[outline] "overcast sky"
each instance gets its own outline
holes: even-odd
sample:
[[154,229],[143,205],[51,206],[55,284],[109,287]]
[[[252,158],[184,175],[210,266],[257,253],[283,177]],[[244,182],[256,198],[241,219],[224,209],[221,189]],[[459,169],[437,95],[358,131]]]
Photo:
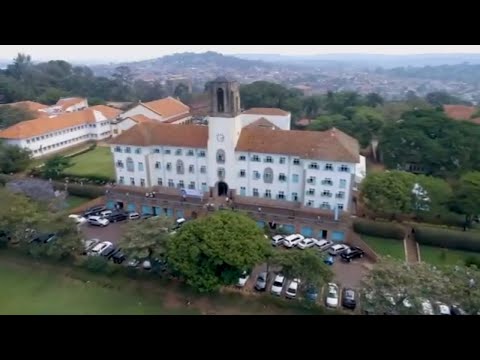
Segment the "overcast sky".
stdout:
[[100,60],[109,61],[140,60],[158,57],[169,54],[180,52],[195,52],[216,51],[224,54],[247,53],[263,53],[293,55],[303,55],[345,53],[386,54],[416,54],[439,53],[480,53],[480,45],[0,45],[0,59],[12,59],[19,52],[31,55],[34,60],[62,59],[69,60]]

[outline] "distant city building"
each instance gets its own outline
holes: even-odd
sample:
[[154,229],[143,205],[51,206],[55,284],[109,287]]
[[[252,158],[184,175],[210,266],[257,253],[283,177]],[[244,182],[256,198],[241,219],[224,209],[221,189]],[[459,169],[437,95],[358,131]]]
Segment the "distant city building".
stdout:
[[452,119],[457,120],[461,120],[471,122],[480,125],[480,116],[476,117],[474,114],[479,113],[480,109],[472,106],[458,105],[444,105],[443,109],[446,115]]
[[309,86],[303,85],[298,85],[293,87],[295,89],[301,91],[304,96],[311,96],[313,93],[313,88]]

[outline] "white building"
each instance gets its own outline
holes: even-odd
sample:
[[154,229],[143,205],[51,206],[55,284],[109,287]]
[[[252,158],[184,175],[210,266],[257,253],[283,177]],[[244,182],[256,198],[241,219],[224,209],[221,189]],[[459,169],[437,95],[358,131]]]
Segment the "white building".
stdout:
[[110,107],[101,105],[88,108],[84,110],[48,116],[48,115],[31,120],[20,122],[10,127],[0,131],[0,139],[3,139],[6,143],[29,149],[32,153],[32,157],[38,157],[74,146],[90,140],[102,140],[111,137],[111,131],[110,120],[116,117],[120,111]]
[[48,115],[60,114],[65,113],[69,113],[79,111],[88,108],[88,100],[84,98],[72,97],[68,98],[60,98],[55,105],[44,108],[39,111],[43,112]]
[[312,208],[348,210],[355,179],[356,166],[361,163],[358,141],[336,129],[322,132],[290,130],[291,114],[279,109],[256,108],[241,112],[238,84],[220,78],[211,83],[211,114],[208,126],[186,125],[177,125],[149,122],[140,123],[110,141],[114,157],[117,182],[125,185],[145,187],[160,186],[200,190],[204,192],[213,189],[213,196],[249,196],[295,202]]
[[137,124],[150,121],[155,122],[159,122],[171,124],[180,124],[188,122],[191,118],[189,107],[178,100],[171,97],[166,98],[145,103],[140,103],[118,116],[112,123],[112,134],[114,137],[131,128]]

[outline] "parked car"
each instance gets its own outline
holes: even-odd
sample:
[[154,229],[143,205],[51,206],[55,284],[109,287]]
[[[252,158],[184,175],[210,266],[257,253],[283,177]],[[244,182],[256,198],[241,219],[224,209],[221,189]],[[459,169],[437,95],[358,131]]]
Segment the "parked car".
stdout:
[[89,226],[90,225],[104,227],[105,227],[111,222],[107,219],[99,216],[90,216],[88,219]]
[[40,243],[44,244],[49,243],[53,241],[57,238],[56,234],[52,233],[44,233],[42,234],[38,234],[31,239],[30,242]]
[[332,243],[334,242],[322,239],[320,240],[318,240],[317,245],[320,251],[324,251],[331,247],[334,244]]
[[343,288],[342,299],[342,306],[348,309],[354,310],[356,307],[356,294],[354,290],[349,288],[345,288],[344,290]]
[[143,261],[142,265],[143,269],[148,271],[152,269],[152,266],[151,261],[147,260],[146,260],[144,261]]
[[283,275],[279,274],[275,277],[275,278],[271,288],[271,293],[274,295],[280,296],[282,291],[285,280],[285,278]]
[[268,283],[268,277],[269,277],[267,272],[263,272],[259,274],[256,280],[255,287],[254,285],[255,290],[260,291],[265,291]]
[[343,244],[338,244],[331,246],[331,247],[328,252],[330,255],[335,256],[339,255],[344,252],[348,250],[349,248],[347,245]]
[[337,308],[338,306],[338,286],[334,283],[329,283],[328,286],[328,290],[326,299],[326,303],[327,307]]
[[421,301],[421,305],[422,309],[421,311],[423,315],[434,315],[434,312],[433,307],[430,301],[428,300],[422,299]]
[[101,256],[106,257],[104,258],[110,259],[117,250],[117,248],[113,245],[110,247],[109,247],[102,251]]
[[289,286],[287,288],[286,293],[286,297],[290,299],[294,299],[297,295],[298,288],[300,283],[300,280],[298,279],[294,279],[294,280],[290,282]]
[[438,310],[438,315],[451,315],[451,311],[450,307],[445,304],[440,302],[436,302],[437,312]]
[[133,260],[128,261],[127,266],[130,267],[136,268],[137,267],[140,265],[140,261],[136,259],[131,259]]
[[302,240],[301,240],[297,245],[298,248],[303,250],[304,249],[310,248],[315,246],[316,245],[317,245],[318,240],[313,238],[306,238]]
[[280,235],[276,235],[272,237],[272,246],[278,246],[282,245],[284,240],[284,236]]
[[88,255],[93,256],[98,256],[102,255],[107,251],[109,251],[114,248],[113,244],[111,242],[105,241],[106,242],[102,242],[93,247],[91,251],[89,251]]
[[175,231],[181,228],[181,227],[186,221],[186,219],[184,218],[180,218],[175,221],[175,225],[173,226],[172,230]]
[[115,264],[119,264],[123,263],[126,259],[126,255],[124,254],[120,248],[117,248],[110,256],[110,257]]
[[106,218],[108,219],[110,223],[113,223],[126,220],[128,219],[128,215],[126,213],[122,212],[111,212]]
[[236,286],[241,288],[245,286],[247,281],[248,281],[249,277],[249,273],[246,271],[244,271],[242,275],[240,277]]
[[358,258],[363,258],[364,254],[365,254],[363,250],[361,248],[357,247],[352,247],[348,249],[340,254],[342,260],[346,262],[350,262],[355,259]]
[[461,308],[457,305],[453,305],[450,307],[451,315],[467,315],[467,313]]
[[84,245],[84,249],[83,254],[85,255],[91,250],[98,244],[101,242],[99,241],[101,240],[93,238],[95,239],[84,240],[82,241]]
[[87,218],[90,216],[97,216],[103,211],[108,210],[104,207],[106,206],[100,205],[102,206],[98,206],[90,208],[85,211],[83,215],[86,219]]
[[300,234],[293,234],[284,238],[283,243],[284,246],[288,248],[292,248],[298,244],[298,243],[304,239],[304,238],[305,237]]
[[136,220],[141,218],[139,217],[141,217],[139,213],[135,212],[130,212],[128,215],[129,220]]
[[312,302],[316,302],[318,297],[318,290],[315,286],[311,285],[309,285],[306,290],[306,298],[307,300]]
[[84,217],[80,215],[74,214],[72,214],[68,216],[68,218],[73,220],[77,225],[82,225],[86,223],[87,223],[87,219]]
[[105,211],[101,211],[99,215],[100,216],[108,218],[112,213],[112,210],[103,210]]

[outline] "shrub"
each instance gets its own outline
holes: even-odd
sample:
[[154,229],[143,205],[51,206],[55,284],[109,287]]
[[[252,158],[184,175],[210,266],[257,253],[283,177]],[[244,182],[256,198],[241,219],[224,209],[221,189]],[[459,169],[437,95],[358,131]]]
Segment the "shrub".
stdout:
[[91,151],[95,149],[97,145],[98,144],[94,143],[89,146],[89,147],[79,151],[72,154],[67,155],[65,156],[69,158],[73,158],[75,157]]
[[[68,192],[70,195],[94,199],[99,197],[105,195],[105,189],[102,187],[91,185],[68,184]],[[55,189],[63,191],[65,189],[65,185],[60,183],[55,183]]]
[[416,214],[415,219],[420,222],[440,225],[444,225],[454,227],[458,227],[463,228],[465,221],[465,217],[462,215],[451,213],[446,213],[434,215],[427,213],[421,213],[417,215]]
[[480,269],[480,258],[473,256],[468,256],[465,260],[465,266],[469,267],[476,266],[477,269]]
[[480,252],[480,237],[479,233],[467,232],[438,228],[417,226],[414,227],[416,240],[421,244],[450,249],[454,249],[467,251]]
[[384,223],[372,221],[364,220],[356,220],[353,224],[353,228],[355,232],[366,235],[397,239],[401,240],[405,237],[405,232],[403,228],[397,224],[391,223]]
[[109,273],[109,265],[108,260],[101,256],[89,256],[83,261],[82,265],[84,268],[93,273],[104,274]]

